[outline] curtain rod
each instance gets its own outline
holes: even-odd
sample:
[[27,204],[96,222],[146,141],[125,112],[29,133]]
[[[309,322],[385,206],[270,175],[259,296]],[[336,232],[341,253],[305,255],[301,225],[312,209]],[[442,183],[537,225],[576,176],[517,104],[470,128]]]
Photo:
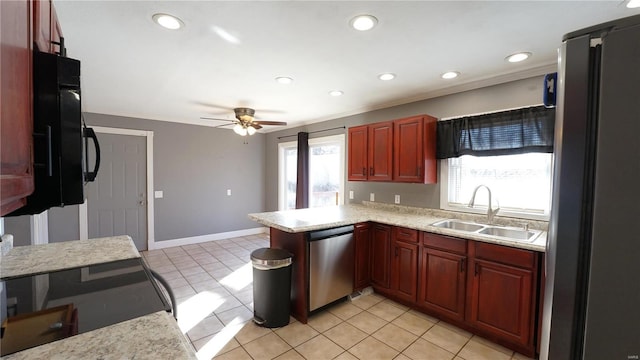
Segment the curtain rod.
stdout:
[[[346,126],[342,126],[340,127],[331,128],[327,129],[319,130],[308,132],[310,134],[321,132],[334,130],[341,129],[346,129]],[[281,136],[276,139],[281,139],[291,137],[295,137],[298,135],[296,134],[293,135]]]

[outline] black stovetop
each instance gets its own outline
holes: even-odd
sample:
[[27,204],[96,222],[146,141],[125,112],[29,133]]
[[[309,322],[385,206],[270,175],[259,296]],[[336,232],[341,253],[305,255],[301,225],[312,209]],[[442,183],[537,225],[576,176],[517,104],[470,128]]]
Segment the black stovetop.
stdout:
[[86,332],[163,310],[168,312],[171,308],[140,258],[136,258],[35,275],[19,277],[5,281],[6,297],[2,295],[2,316],[8,321],[44,310],[70,304],[77,310],[77,334]]

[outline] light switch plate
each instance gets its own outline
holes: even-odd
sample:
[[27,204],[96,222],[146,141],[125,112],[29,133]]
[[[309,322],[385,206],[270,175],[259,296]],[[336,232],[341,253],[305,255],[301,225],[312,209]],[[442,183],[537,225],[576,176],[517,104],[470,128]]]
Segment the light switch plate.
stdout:
[[351,190],[349,192],[349,199],[354,199],[354,192],[355,191]]
[[231,189],[227,189],[227,196],[231,196]]
[[370,193],[370,201],[373,202],[375,201],[375,195],[374,193]]
[[163,191],[154,191],[154,198],[163,198]]
[[395,204],[400,204],[400,195],[395,195]]

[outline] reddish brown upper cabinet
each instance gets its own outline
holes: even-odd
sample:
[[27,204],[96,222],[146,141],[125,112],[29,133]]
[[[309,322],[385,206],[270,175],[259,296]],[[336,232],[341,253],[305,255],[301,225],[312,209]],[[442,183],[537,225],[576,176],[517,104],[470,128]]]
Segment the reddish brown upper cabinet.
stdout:
[[418,270],[418,243],[417,245],[418,234],[417,230],[402,228],[404,227],[393,227],[393,245],[391,265],[391,291],[396,298],[409,303],[416,303]]
[[368,148],[369,171],[368,178],[369,181],[392,181],[393,141],[393,122],[383,122],[369,125],[368,134],[368,139],[369,143]]
[[501,342],[505,341],[514,345],[518,351],[528,356],[533,356],[535,351],[534,343],[538,265],[539,257],[535,252],[484,243],[476,242],[469,250],[474,253],[468,273],[468,280],[471,285],[468,299],[468,312],[467,320],[472,326],[486,334],[488,338]]
[[356,181],[367,180],[369,167],[368,162],[368,126],[363,126],[353,127],[348,129],[348,181]]
[[370,245],[371,259],[371,282],[374,287],[378,287],[384,289],[389,289],[390,285],[390,262],[391,240],[391,226],[375,223],[371,225]]
[[467,261],[466,250],[466,240],[429,233],[423,233],[423,246],[420,250],[418,297],[418,306],[431,311],[445,318],[457,321],[464,321],[465,310],[466,270]]
[[25,205],[27,196],[34,192],[32,151],[33,143],[32,137],[33,129],[32,94],[32,12],[31,3],[27,1],[0,1],[0,13],[1,79],[0,102],[1,114],[0,125],[1,129],[0,150],[0,216],[7,214]]
[[370,223],[360,223],[355,225],[354,230],[355,252],[354,290],[360,290],[368,286],[371,282],[370,269]]
[[427,115],[420,115],[407,118],[355,127],[349,129],[348,181],[380,181],[422,183],[437,183],[437,162],[435,158],[436,119]]

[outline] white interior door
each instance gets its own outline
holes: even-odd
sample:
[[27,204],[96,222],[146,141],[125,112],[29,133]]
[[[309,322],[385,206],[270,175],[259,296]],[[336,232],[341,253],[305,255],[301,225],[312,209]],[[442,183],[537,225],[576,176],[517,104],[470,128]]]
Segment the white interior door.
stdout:
[[88,184],[86,188],[87,206],[87,221],[89,238],[121,235],[130,235],[139,250],[147,250],[147,169],[146,138],[141,136],[99,133],[97,135],[101,150],[101,164],[95,182]]

